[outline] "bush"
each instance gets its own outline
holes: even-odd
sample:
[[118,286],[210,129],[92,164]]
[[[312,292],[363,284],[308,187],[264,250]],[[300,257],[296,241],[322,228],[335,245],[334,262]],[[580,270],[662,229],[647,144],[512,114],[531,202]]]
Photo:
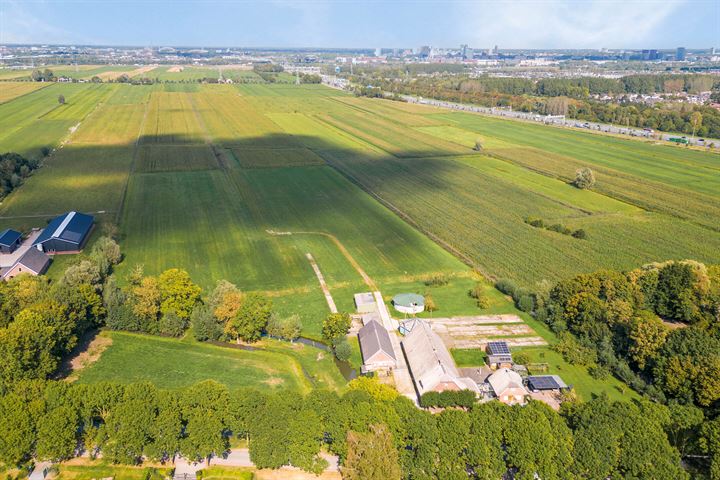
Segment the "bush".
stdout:
[[595,183],[595,179],[594,174],[590,168],[584,167],[576,171],[576,177],[573,183],[574,186],[580,189],[587,189],[592,187]]
[[530,357],[527,352],[522,352],[522,351],[513,355],[513,362],[517,364],[523,365],[527,365],[530,361]]
[[582,229],[576,229],[572,234],[573,237],[579,239],[585,239],[587,235],[586,236],[586,232]]
[[199,341],[217,341],[222,337],[223,331],[222,325],[217,320],[214,316],[210,308],[205,305],[198,305],[193,311],[190,318],[193,337]]
[[557,352],[561,354],[566,361],[573,365],[587,366],[596,364],[597,360],[597,355],[594,349],[589,348],[581,344],[573,335],[568,332],[564,332],[559,335],[560,341],[552,348]]
[[352,354],[352,348],[346,340],[342,340],[334,345],[334,352],[335,356],[338,360],[343,362],[349,360]]
[[517,306],[521,311],[526,312],[531,312],[534,307],[534,299],[532,295],[527,294],[521,296],[517,301]]
[[539,218],[533,217],[527,217],[525,221],[528,224],[534,227],[539,228],[544,228],[545,224],[543,220]]
[[424,295],[425,305],[424,310],[429,312],[433,312],[438,310],[439,309],[433,297],[430,293],[426,292]]
[[507,295],[514,297],[517,289],[516,285],[510,280],[506,279],[500,279],[496,281],[495,286],[498,290]]
[[40,150],[43,157],[47,157],[50,153],[51,152],[51,148],[44,146]]
[[476,303],[479,308],[484,309],[489,308],[490,304],[490,300],[485,293],[484,285],[479,281],[468,293],[468,295],[476,300]]
[[169,310],[160,318],[159,329],[161,334],[176,337],[182,336],[187,326],[186,321],[179,316],[174,310]]
[[600,365],[593,365],[588,368],[588,371],[591,377],[597,380],[605,380],[610,376],[610,372],[608,368],[604,366]]
[[430,287],[434,287],[447,285],[449,282],[447,275],[443,274],[435,274],[425,279],[424,284]]
[[452,391],[448,390],[443,392],[436,392],[432,391],[424,393],[420,399],[420,405],[424,408],[435,407],[440,408],[457,407],[470,408],[476,401],[475,395],[471,390]]

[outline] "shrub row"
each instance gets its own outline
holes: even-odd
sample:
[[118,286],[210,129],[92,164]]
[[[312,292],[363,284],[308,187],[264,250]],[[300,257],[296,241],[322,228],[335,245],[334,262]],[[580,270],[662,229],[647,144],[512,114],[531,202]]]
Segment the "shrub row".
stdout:
[[541,228],[563,234],[564,235],[568,235],[578,239],[585,239],[587,236],[585,230],[581,229],[573,230],[563,225],[558,223],[554,224],[546,224],[544,220],[534,217],[527,217],[524,222],[533,227],[537,228]]
[[475,394],[469,390],[462,390],[460,391],[450,391],[436,392],[432,391],[424,393],[420,398],[420,405],[425,408],[434,407],[440,408],[459,407],[470,408],[475,402]]

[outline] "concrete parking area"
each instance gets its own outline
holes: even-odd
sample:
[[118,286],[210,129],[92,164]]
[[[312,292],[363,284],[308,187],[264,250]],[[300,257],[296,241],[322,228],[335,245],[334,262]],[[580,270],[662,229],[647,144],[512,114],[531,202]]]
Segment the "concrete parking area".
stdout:
[[15,251],[11,254],[0,254],[0,268],[11,267],[30,247],[31,249],[33,243],[41,233],[41,230],[37,229],[32,231],[28,236]]

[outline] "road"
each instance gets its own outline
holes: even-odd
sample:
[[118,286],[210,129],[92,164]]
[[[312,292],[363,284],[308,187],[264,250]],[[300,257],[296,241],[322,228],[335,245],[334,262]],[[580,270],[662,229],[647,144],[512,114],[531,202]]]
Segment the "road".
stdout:
[[593,131],[666,141],[670,143],[669,138],[682,138],[692,145],[720,150],[720,140],[706,139],[696,137],[692,138],[681,134],[671,134],[648,131],[638,128],[623,127],[615,125],[592,122],[585,122],[581,120],[568,119],[563,116],[554,116],[523,112],[500,108],[491,108],[457,103],[406,95],[400,97],[410,103],[415,103],[455,110],[465,111],[515,119],[538,122],[549,125],[587,129]]

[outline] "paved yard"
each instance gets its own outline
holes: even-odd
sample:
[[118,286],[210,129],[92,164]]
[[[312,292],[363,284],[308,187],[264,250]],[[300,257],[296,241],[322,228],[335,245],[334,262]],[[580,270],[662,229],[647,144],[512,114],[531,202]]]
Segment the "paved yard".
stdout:
[[42,231],[43,230],[33,230],[30,234],[15,251],[11,254],[0,254],[0,268],[9,267],[15,264],[16,261],[30,248],[31,248],[32,244]]

